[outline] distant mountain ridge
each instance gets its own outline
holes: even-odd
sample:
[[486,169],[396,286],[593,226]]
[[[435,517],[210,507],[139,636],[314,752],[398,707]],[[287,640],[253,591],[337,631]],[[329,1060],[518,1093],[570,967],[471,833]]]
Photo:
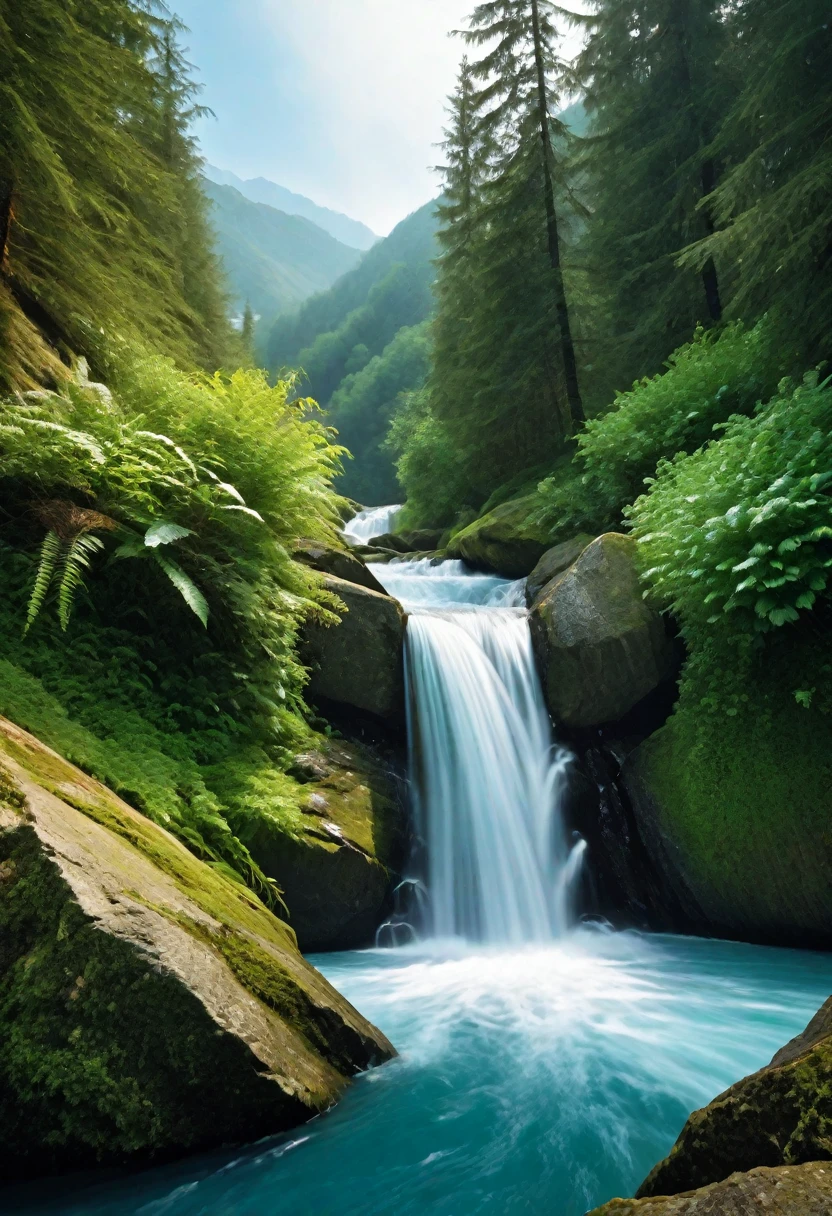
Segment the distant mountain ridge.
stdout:
[[203,179],[203,188],[212,205],[210,218],[217,235],[217,247],[222,259],[235,304],[241,311],[247,302],[261,316],[265,333],[279,313],[299,306],[310,297],[327,289],[361,260],[362,252],[340,242],[313,222],[300,216],[287,214],[263,203],[254,203],[232,187]]
[[317,204],[304,196],[295,193],[263,177],[245,180],[228,171],[205,163],[203,171],[205,177],[215,184],[233,187],[246,198],[255,203],[265,204],[291,216],[300,216],[311,221],[343,244],[363,252],[369,249],[380,239],[368,226],[347,216]]

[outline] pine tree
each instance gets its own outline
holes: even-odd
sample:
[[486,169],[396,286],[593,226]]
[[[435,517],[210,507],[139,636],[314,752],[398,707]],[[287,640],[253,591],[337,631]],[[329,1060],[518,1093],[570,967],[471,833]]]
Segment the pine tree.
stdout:
[[715,152],[730,163],[711,200],[717,230],[701,239],[683,260],[696,270],[714,259],[737,266],[738,283],[730,311],[753,318],[773,308],[801,346],[806,360],[832,359],[832,41],[832,18],[828,0],[743,0],[734,9],[730,23],[732,40],[722,59],[740,61],[743,88],[727,112],[715,142]]
[[588,20],[589,38],[577,66],[591,120],[589,148],[583,159],[586,195],[592,212],[585,247],[605,301],[606,318],[599,318],[598,329],[606,329],[607,352],[623,385],[635,377],[654,372],[673,349],[689,338],[698,322],[716,323],[722,318],[724,289],[713,256],[702,259],[696,271],[676,266],[678,256],[693,241],[709,235],[714,229],[713,193],[722,169],[712,147],[723,113],[736,89],[736,65],[726,59],[717,65],[728,43],[720,0],[595,0],[595,12]]
[[484,83],[480,98],[484,126],[492,142],[504,148],[496,163],[494,181],[505,200],[516,191],[539,193],[543,206],[540,221],[545,230],[564,386],[573,425],[580,425],[584,418],[572,329],[562,267],[561,236],[557,199],[563,188],[563,173],[554,147],[568,144],[568,131],[553,115],[559,101],[559,83],[565,77],[566,65],[555,52],[559,37],[555,19],[566,15],[549,0],[490,0],[475,9],[465,39],[472,45],[490,47],[473,69],[474,75]]

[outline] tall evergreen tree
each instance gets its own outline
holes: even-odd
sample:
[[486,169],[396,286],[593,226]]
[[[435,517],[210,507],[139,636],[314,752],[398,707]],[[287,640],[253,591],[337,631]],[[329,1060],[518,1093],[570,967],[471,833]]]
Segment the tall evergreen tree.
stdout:
[[496,165],[495,182],[508,186],[508,178],[515,178],[516,186],[539,193],[544,207],[540,223],[544,224],[564,385],[573,425],[579,425],[584,419],[573,336],[562,266],[561,235],[556,198],[563,185],[562,167],[557,163],[556,146],[563,148],[569,138],[566,128],[554,115],[567,66],[557,53],[559,33],[554,21],[567,15],[550,0],[489,0],[475,8],[465,37],[469,44],[489,47],[472,71],[484,84],[479,101],[483,108],[483,125],[494,143],[502,143],[504,150]]
[[593,213],[585,246],[605,300],[607,352],[623,382],[657,370],[670,352],[691,335],[697,322],[714,323],[722,318],[724,290],[714,257],[704,257],[696,270],[676,266],[678,255],[691,243],[714,232],[712,197],[721,169],[712,146],[722,117],[736,89],[736,65],[721,57],[728,43],[721,0],[594,0],[594,12],[587,20],[590,36],[576,66],[592,119],[588,151],[583,159],[587,196]]
[[717,228],[700,240],[685,258],[686,264],[699,269],[715,260],[736,265],[738,280],[732,312],[753,317],[774,308],[801,344],[807,359],[832,358],[832,73],[832,15],[828,0],[742,0],[732,8],[729,26],[731,41],[723,55],[723,63],[739,60],[742,74],[742,90],[727,112],[714,144],[714,154],[728,160],[728,169],[713,193],[712,206]]

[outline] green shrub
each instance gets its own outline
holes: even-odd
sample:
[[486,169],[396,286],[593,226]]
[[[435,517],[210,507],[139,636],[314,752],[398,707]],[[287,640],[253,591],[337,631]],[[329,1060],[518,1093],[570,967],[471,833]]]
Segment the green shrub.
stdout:
[[832,381],[819,382],[814,373],[798,388],[785,381],[778,395],[751,418],[735,417],[725,424],[722,437],[696,453],[661,463],[654,483],[629,512],[654,598],[677,616],[688,634],[713,632],[726,637],[760,634],[798,620],[829,587],[832,565]]
[[578,440],[578,452],[571,470],[557,470],[541,484],[541,520],[559,534],[584,530],[599,531],[619,523],[622,509],[643,491],[645,480],[654,474],[659,461],[683,452],[693,452],[711,438],[715,427],[734,414],[751,414],[759,400],[770,396],[790,362],[781,349],[772,342],[766,320],[749,331],[738,322],[719,331],[698,330],[692,341],[675,351],[663,373],[635,384],[629,392],[619,394],[609,412],[588,421]]

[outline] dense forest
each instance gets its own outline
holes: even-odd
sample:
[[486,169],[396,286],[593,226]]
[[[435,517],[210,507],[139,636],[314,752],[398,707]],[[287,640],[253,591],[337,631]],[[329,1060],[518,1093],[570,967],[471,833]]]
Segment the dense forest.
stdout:
[[191,127],[199,105],[175,19],[127,0],[69,6],[57,0],[0,6],[0,71],[5,129],[0,148],[0,379],[0,566],[3,575],[0,712],[29,729],[184,839],[199,855],[236,872],[271,898],[274,892],[247,853],[245,820],[264,804],[291,823],[299,788],[284,774],[289,748],[311,736],[295,639],[303,620],[330,612],[319,578],[290,557],[297,536],[331,540],[339,523],[338,500],[331,487],[341,451],[291,377],[274,383],[249,366],[251,333],[232,329]]

